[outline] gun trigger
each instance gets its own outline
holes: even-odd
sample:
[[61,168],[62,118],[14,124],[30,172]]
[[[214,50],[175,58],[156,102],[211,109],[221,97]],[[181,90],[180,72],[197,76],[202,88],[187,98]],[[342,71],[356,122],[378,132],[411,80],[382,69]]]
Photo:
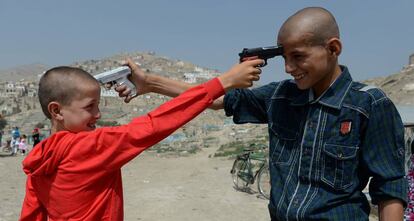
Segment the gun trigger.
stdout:
[[263,67],[267,65],[267,59],[265,59],[263,64],[262,64],[258,66]]

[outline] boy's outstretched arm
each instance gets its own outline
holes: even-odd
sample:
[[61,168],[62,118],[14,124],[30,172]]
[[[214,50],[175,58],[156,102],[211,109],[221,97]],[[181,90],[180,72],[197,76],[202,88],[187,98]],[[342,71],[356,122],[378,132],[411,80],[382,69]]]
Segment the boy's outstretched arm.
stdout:
[[[234,68],[218,77],[208,81],[200,85],[193,87],[171,100],[166,102],[145,115],[134,118],[130,123],[116,127],[107,127],[99,128],[90,133],[78,133],[71,136],[67,136],[68,141],[71,142],[70,148],[71,154],[71,160],[66,167],[60,167],[64,170],[77,171],[76,173],[85,173],[85,167],[89,171],[93,171],[93,174],[88,174],[82,182],[89,183],[89,179],[98,179],[99,177],[107,175],[108,171],[112,171],[120,168],[139,154],[162,140],[168,136],[201,113],[213,103],[213,101],[221,96],[228,90],[235,88],[245,88],[251,86],[252,82],[259,79],[260,70],[253,68],[264,61],[261,60],[251,61],[238,65]],[[131,64],[133,77],[139,77],[139,69],[135,64]],[[53,142],[50,137],[49,141]]]
[[[138,95],[140,95],[151,92],[161,94],[172,97],[176,97],[183,92],[194,86],[185,82],[174,80],[153,74],[145,74],[132,60],[128,59],[126,64],[130,67],[133,73],[131,79],[137,87]],[[258,68],[256,68],[258,64],[262,64],[263,60],[257,59],[248,61],[235,65],[229,70],[220,76],[219,77],[224,89],[227,91],[233,88],[243,88],[252,86],[252,81],[256,81],[260,79],[259,75],[262,71]],[[125,102],[129,102],[133,97],[128,96],[129,91],[125,86],[120,86],[115,88],[120,97],[124,97]],[[219,97],[210,107],[212,109],[223,109],[223,97]],[[250,75],[245,75],[248,73],[253,73]],[[244,78],[239,76],[245,76]]]

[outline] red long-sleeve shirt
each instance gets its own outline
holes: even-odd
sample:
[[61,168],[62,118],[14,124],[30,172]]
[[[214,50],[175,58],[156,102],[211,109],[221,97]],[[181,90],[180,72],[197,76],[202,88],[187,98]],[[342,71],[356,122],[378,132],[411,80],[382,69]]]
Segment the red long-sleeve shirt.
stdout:
[[46,220],[54,221],[59,220],[123,220],[123,195],[121,173],[121,167],[146,149],[159,142],[207,108],[215,99],[224,94],[224,89],[217,78],[195,87],[166,103],[144,116],[135,118],[128,124],[117,127],[105,127],[88,132],[72,133],[67,131],[57,132],[42,142],[27,156],[23,162],[24,171],[27,175],[26,192],[20,219],[21,221]]

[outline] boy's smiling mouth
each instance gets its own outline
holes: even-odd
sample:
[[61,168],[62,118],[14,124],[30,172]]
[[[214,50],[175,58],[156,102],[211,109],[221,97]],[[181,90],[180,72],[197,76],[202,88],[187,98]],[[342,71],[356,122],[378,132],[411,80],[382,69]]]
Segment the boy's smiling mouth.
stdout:
[[290,75],[296,80],[300,80],[300,79],[304,78],[305,75],[303,74],[292,75],[294,74]]
[[96,124],[94,123],[89,123],[86,125],[90,128],[95,129],[96,128]]

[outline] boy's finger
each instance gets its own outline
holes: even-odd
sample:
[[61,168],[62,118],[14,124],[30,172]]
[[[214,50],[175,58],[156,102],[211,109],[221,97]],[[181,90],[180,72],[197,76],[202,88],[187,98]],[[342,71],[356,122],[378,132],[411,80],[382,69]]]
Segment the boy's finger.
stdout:
[[122,97],[126,97],[131,95],[128,95],[131,93],[131,89],[127,88],[126,89],[120,92],[119,91],[119,95]]
[[116,85],[114,89],[115,89],[116,92],[121,92],[127,89],[127,86],[125,85]]
[[131,95],[130,97],[129,95],[125,97],[124,101],[125,103],[129,103],[132,98],[131,99]]
[[251,57],[246,57],[242,59],[242,61],[253,60],[258,59],[258,56],[253,56]]
[[256,67],[257,66],[266,64],[265,63],[263,59],[255,59],[253,60],[249,60],[245,62],[250,62],[247,64],[249,64]]
[[110,89],[113,85],[112,83],[107,83],[105,84],[104,85],[105,90],[106,89]]
[[132,71],[132,72],[136,72],[135,73],[140,71],[137,64],[133,62],[130,58],[127,58],[126,63],[127,61],[127,64],[130,68]]

